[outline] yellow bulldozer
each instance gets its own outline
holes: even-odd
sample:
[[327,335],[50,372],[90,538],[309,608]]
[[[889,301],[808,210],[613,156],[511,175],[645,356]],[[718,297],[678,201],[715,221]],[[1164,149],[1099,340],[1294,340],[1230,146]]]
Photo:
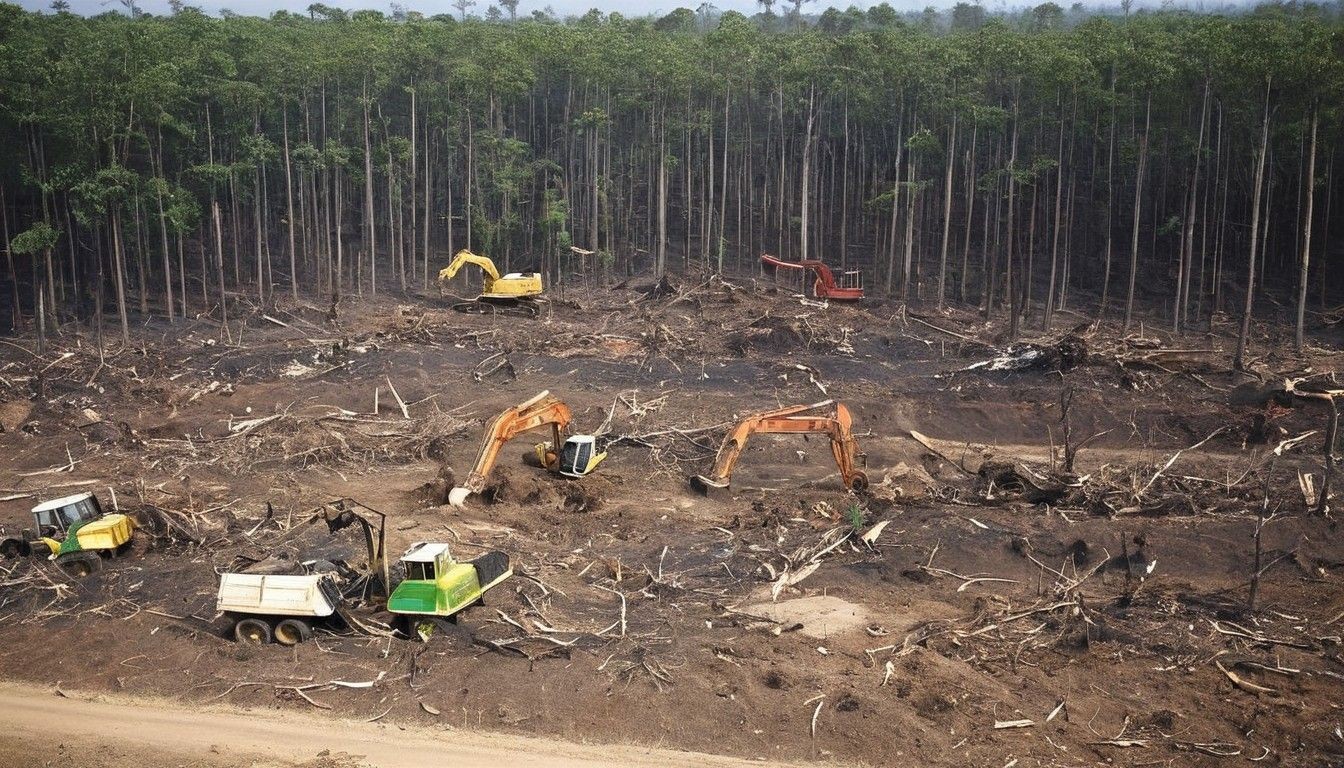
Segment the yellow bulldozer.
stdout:
[[104,513],[95,494],[86,492],[42,503],[32,509],[36,530],[24,529],[20,536],[0,539],[0,554],[7,558],[44,556],[72,575],[83,577],[101,569],[104,557],[122,555],[131,545],[135,527],[130,516],[119,513]]
[[483,288],[481,294],[469,301],[460,301],[452,305],[453,310],[479,314],[512,314],[532,317],[540,313],[543,286],[541,274],[536,272],[514,272],[501,275],[491,259],[464,249],[458,252],[452,262],[438,273],[441,292],[468,263],[477,267],[483,272]]

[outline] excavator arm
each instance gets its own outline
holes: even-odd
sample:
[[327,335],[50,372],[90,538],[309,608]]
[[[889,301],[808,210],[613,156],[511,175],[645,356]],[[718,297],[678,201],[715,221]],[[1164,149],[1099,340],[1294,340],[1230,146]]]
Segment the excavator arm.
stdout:
[[[719,450],[710,476],[696,475],[691,480],[692,485],[703,494],[714,488],[728,488],[734,468],[752,434],[820,433],[829,437],[833,457],[839,469],[844,487],[858,491],[868,488],[867,475],[858,468],[858,447],[852,432],[852,418],[846,406],[829,400],[811,405],[794,406],[756,414],[744,418],[730,430]],[[810,413],[830,406],[830,412],[823,414]]]
[[483,442],[471,471],[462,485],[451,489],[448,500],[453,506],[462,507],[469,496],[484,490],[487,478],[503,446],[515,437],[525,432],[548,425],[552,428],[552,446],[562,445],[561,434],[567,427],[572,417],[569,407],[547,391],[543,391],[520,405],[505,410],[493,418],[488,424]]
[[845,284],[839,283],[830,267],[822,261],[811,259],[795,262],[784,261],[767,253],[761,253],[761,263],[778,268],[803,271],[806,276],[811,276],[813,280],[813,295],[819,298],[831,299],[841,301],[856,301],[864,298],[864,293],[859,281],[858,271],[844,272]]
[[494,283],[500,279],[500,274],[492,260],[487,257],[476,254],[468,250],[464,249],[458,252],[452,262],[439,272],[439,280],[441,284],[453,279],[466,264],[473,264],[481,269],[485,275],[483,293],[490,293]]

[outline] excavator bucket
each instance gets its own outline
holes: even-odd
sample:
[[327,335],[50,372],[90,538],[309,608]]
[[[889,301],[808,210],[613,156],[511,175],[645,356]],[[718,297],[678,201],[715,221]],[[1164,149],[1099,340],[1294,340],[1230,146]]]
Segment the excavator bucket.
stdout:
[[471,490],[464,487],[458,486],[453,488],[449,491],[448,500],[449,504],[456,508],[465,508],[467,499],[471,494]]
[[690,483],[693,489],[704,496],[715,496],[720,495],[729,488],[729,483],[717,480],[701,475],[695,475],[690,478]]

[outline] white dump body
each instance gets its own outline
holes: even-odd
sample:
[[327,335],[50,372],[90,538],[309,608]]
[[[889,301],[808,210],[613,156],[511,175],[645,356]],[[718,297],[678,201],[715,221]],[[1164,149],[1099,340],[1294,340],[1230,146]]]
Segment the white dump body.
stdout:
[[290,575],[227,573],[221,575],[217,599],[217,611],[278,616],[327,617],[337,610],[332,598],[340,593],[330,583],[324,592],[321,581],[331,579],[324,575]]

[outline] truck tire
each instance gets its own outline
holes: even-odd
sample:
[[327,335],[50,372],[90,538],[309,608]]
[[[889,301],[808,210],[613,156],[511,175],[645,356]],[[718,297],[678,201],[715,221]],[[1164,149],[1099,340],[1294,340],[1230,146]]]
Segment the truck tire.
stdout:
[[270,626],[265,620],[257,618],[245,618],[240,620],[235,624],[234,631],[235,640],[239,643],[257,645],[269,644],[273,639],[273,634]]
[[102,558],[95,552],[81,551],[58,556],[56,562],[65,572],[77,578],[85,578],[101,570],[103,566]]
[[27,556],[30,550],[26,543],[19,539],[9,538],[0,543],[0,557],[7,559],[13,559],[22,556]]
[[308,623],[300,619],[288,618],[279,622],[274,629],[274,640],[282,646],[290,647],[308,641],[312,636],[312,630]]

